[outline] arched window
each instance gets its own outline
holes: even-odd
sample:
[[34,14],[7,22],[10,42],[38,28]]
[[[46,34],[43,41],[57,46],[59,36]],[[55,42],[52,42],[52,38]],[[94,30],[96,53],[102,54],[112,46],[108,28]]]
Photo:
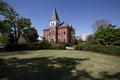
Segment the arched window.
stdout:
[[49,36],[53,36],[54,34],[54,30],[50,30],[52,31],[49,31]]
[[52,40],[49,42],[54,43],[54,39],[50,39]]
[[64,37],[64,42],[66,42],[66,39]]
[[54,22],[53,23],[52,21],[51,26],[54,26]]
[[58,30],[58,35],[60,35],[60,30]]
[[52,22],[51,25],[52,27]]
[[66,35],[66,31],[64,29],[63,34],[64,35]]
[[54,31],[52,29],[51,34],[52,35],[54,35]]
[[54,27],[54,23],[53,21],[53,25]]

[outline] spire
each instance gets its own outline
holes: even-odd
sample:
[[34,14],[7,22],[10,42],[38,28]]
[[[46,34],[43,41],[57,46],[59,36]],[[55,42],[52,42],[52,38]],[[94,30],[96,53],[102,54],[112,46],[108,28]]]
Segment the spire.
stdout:
[[51,15],[50,21],[54,21],[58,20],[59,22],[59,18],[56,10],[54,7],[53,11],[52,16]]

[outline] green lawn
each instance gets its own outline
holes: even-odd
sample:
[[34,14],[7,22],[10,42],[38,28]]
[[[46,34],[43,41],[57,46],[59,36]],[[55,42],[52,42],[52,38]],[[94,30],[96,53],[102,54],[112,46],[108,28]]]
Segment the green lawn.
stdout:
[[7,52],[1,52],[0,55],[0,80],[120,80],[120,57],[102,54],[97,53],[80,51],[70,50],[37,50],[33,51],[25,51]]

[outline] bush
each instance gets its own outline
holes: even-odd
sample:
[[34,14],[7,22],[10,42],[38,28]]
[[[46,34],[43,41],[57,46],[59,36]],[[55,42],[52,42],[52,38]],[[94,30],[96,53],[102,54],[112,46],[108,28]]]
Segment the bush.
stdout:
[[47,42],[41,42],[40,45],[40,49],[42,50],[49,49],[53,46],[49,43]]
[[119,46],[120,46],[120,41],[115,41],[117,42],[112,43],[112,45]]
[[29,45],[28,43],[25,49],[26,50],[39,50],[40,48],[40,44],[29,43]]
[[14,51],[25,50],[27,46],[27,44],[9,44],[5,45],[4,49],[5,47],[5,51]]
[[53,49],[59,50],[60,49],[65,49],[66,45],[67,44],[59,43],[51,44],[47,42],[43,42],[39,43],[32,43],[26,44],[28,43],[24,44],[9,44],[5,45],[4,49],[5,47],[5,51],[15,51],[28,50],[40,50]]
[[66,44],[65,46],[65,44],[55,43],[54,45],[53,43],[51,49],[57,49],[55,50],[65,49]]
[[97,52],[109,54],[119,54],[120,56],[120,47],[118,46],[109,45],[111,46],[96,45],[92,45],[84,44],[80,44],[76,46],[76,50],[80,50],[89,51]]

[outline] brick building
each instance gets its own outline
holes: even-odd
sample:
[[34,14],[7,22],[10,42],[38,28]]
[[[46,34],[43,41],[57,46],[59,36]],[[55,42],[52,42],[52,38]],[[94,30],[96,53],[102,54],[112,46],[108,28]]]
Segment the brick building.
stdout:
[[56,9],[54,9],[52,15],[50,19],[49,26],[49,28],[43,30],[44,34],[44,39],[48,41],[48,42],[55,43],[63,42],[68,43],[73,43],[75,38],[73,37],[75,36],[74,33],[75,30],[73,29],[72,25],[70,25],[65,22],[63,22],[61,23],[58,16]]

